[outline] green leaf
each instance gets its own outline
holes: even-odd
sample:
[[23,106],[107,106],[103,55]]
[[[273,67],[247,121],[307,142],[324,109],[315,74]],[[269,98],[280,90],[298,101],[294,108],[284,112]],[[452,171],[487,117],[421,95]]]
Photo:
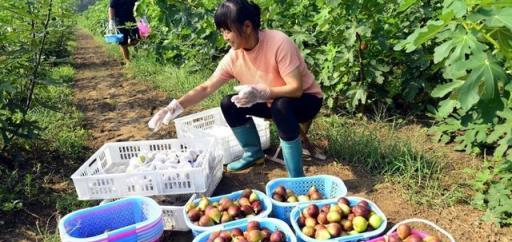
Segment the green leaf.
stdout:
[[398,11],[401,12],[405,11],[406,10],[410,7],[418,2],[417,0],[404,0],[400,2],[400,5]]
[[500,27],[505,26],[509,28],[510,29],[512,29],[512,8],[502,8],[504,9],[495,10],[491,11],[491,15],[489,19],[488,17],[485,22],[488,26],[493,27]]
[[497,90],[498,81],[502,81],[507,80],[502,68],[497,64],[493,58],[485,55],[473,55],[467,62],[467,68],[471,70],[464,84],[460,89],[459,101],[464,109],[468,109],[475,104],[481,98],[485,100],[499,98],[498,88]]
[[436,34],[442,30],[447,24],[446,22],[441,20],[436,20],[438,21],[429,21],[425,27],[420,29],[416,38],[413,43],[416,46],[420,46],[424,43],[436,36]]
[[438,63],[445,59],[450,53],[453,48],[457,46],[454,44],[454,40],[450,40],[438,46],[434,49],[434,63]]
[[448,99],[443,101],[442,100],[439,104],[439,106],[438,110],[436,114],[436,118],[442,119],[448,117],[448,115],[452,113],[454,109],[458,104],[459,103],[455,100]]
[[444,96],[450,92],[454,89],[459,87],[463,85],[464,83],[464,82],[459,80],[455,80],[452,82],[443,84],[436,86],[436,88],[432,91],[431,96],[440,98]]
[[495,39],[499,46],[499,51],[503,52],[506,57],[510,59],[512,59],[512,31],[506,28],[500,28],[494,30],[491,36],[494,40]]
[[453,12],[458,19],[466,14],[467,7],[465,1],[459,0],[445,0],[443,4],[444,6],[443,13],[453,11]]

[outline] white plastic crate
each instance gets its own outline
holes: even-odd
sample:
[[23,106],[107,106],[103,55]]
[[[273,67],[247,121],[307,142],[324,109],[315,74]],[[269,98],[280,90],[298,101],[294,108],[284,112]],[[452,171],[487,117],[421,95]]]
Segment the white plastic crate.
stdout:
[[[243,151],[241,147],[225,119],[220,108],[213,108],[204,111],[179,118],[174,120],[178,138],[191,137],[202,137],[209,135],[216,137],[218,139],[217,143],[218,147],[223,152],[224,160],[224,164],[229,163],[241,158],[243,154]],[[261,142],[262,150],[267,149],[270,145],[270,135],[269,122],[264,120],[263,118],[253,117]]]
[[[175,206],[161,205],[163,213],[164,227],[165,230],[182,231],[186,231],[190,230],[186,224],[183,214],[184,205],[191,199],[195,199],[193,195],[187,195],[188,199],[186,200],[178,198]],[[218,166],[216,170],[212,174],[209,186],[206,192],[198,194],[208,197],[212,195],[215,189],[219,183],[222,177],[223,170],[223,166]],[[175,195],[182,197],[185,195]]]
[[[185,204],[196,197],[194,194],[179,194],[181,195],[160,196],[152,197],[155,201],[159,203],[162,210],[163,214],[164,230],[182,231],[186,231],[190,230],[186,224],[183,211]],[[206,192],[202,193],[194,193],[197,195],[203,195],[209,197],[211,196],[222,178],[223,170],[222,166],[218,166],[214,172],[210,173],[211,175],[208,179],[208,188]],[[101,205],[102,204],[113,201],[113,199],[108,199],[101,201]]]
[[[145,141],[121,142],[105,144],[88,159],[71,177],[80,200],[107,199],[125,197],[135,195],[144,196],[178,194],[203,193],[208,189],[210,173],[222,167],[222,156],[214,153],[213,147],[215,140],[211,138],[203,137],[201,138],[191,138]],[[131,173],[110,173],[108,172],[122,167],[127,167],[131,158],[136,156],[142,151],[159,151],[172,150],[185,153],[189,149],[200,150],[204,151],[197,159],[195,167],[176,170],[139,171]]]

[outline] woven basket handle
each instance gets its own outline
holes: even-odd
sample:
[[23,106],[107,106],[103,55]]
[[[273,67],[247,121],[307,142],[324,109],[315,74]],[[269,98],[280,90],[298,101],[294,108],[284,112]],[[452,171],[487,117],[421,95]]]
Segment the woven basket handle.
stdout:
[[434,228],[438,231],[445,235],[451,242],[455,242],[455,240],[452,235],[437,225],[430,221],[424,219],[414,218],[410,218],[412,219],[407,219],[396,224],[388,231],[387,235],[389,235],[394,232],[395,232],[397,228],[399,225],[413,222],[418,223],[423,223],[429,225]]

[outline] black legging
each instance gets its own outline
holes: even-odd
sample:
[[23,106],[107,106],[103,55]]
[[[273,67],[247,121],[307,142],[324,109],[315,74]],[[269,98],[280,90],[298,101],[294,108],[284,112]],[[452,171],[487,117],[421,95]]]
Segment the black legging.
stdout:
[[230,127],[238,127],[243,125],[250,120],[248,116],[254,116],[273,119],[277,127],[280,138],[286,141],[291,141],[297,139],[299,135],[299,124],[313,119],[320,109],[322,104],[322,100],[323,99],[311,94],[304,94],[299,98],[294,98],[282,97],[274,99],[274,100],[269,108],[266,103],[258,103],[250,107],[244,108],[239,108],[231,101],[231,97],[237,94],[230,94],[223,98],[221,102],[221,108],[224,116],[227,122]]

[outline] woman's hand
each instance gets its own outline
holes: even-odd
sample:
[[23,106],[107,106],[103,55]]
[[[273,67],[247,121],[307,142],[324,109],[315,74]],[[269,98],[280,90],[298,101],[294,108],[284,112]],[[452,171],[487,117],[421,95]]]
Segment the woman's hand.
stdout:
[[182,113],[184,109],[183,108],[177,100],[173,99],[168,106],[162,109],[155,114],[148,123],[148,127],[154,131],[152,132],[155,132],[159,130],[162,124],[166,125],[172,120]]
[[267,86],[260,84],[255,85],[243,85],[235,86],[233,90],[238,91],[238,94],[232,97],[230,101],[234,102],[237,107],[250,107],[256,103],[263,102],[267,102],[270,96],[270,90]]

